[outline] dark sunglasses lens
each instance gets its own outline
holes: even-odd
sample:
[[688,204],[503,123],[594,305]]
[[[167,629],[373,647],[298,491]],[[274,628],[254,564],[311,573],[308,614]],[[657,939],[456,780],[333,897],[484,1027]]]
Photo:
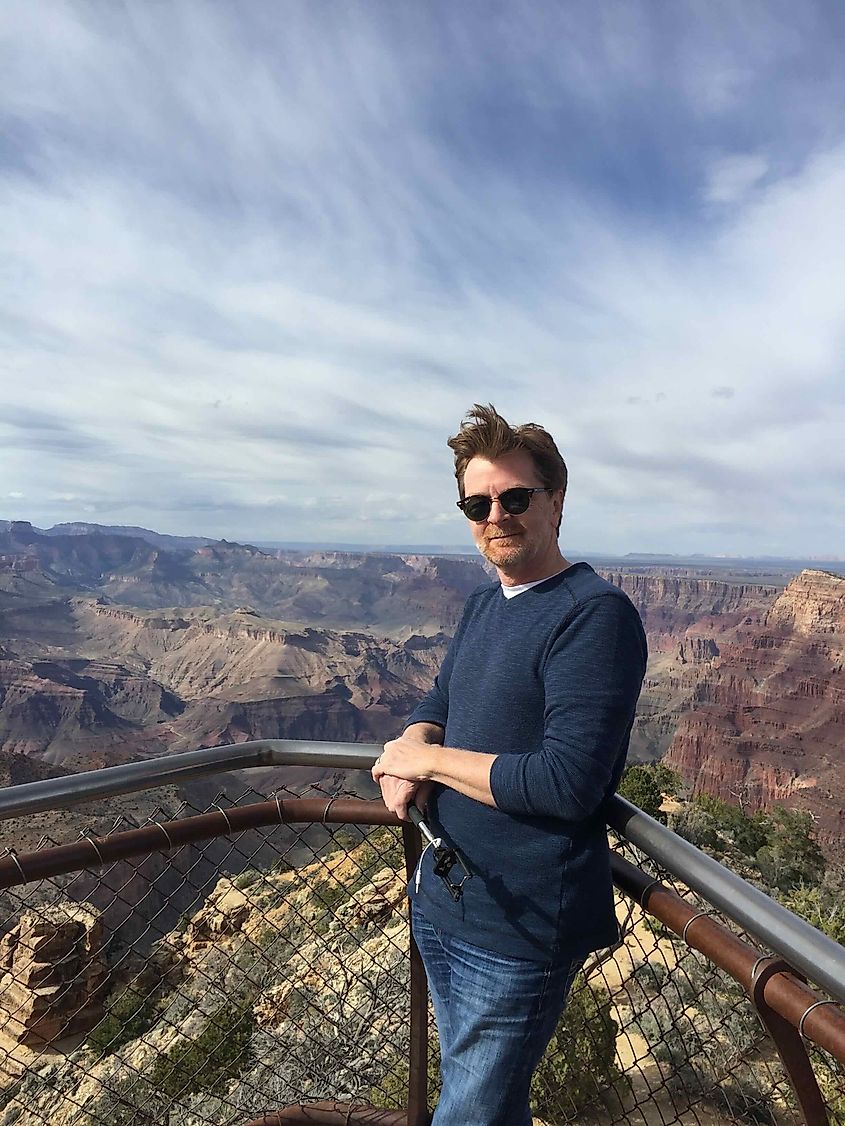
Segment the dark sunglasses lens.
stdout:
[[474,495],[469,497],[465,498],[462,508],[465,515],[468,519],[474,522],[479,522],[485,520],[489,515],[491,508],[491,502],[489,497],[478,495]]
[[[524,513],[528,509],[531,499],[532,489],[516,487],[505,491],[497,498],[502,509],[509,514],[516,515]],[[489,516],[492,505],[491,499],[483,495],[472,495],[463,501],[462,508],[466,517],[474,522],[480,522],[486,520]]]
[[528,509],[531,497],[531,491],[526,488],[513,488],[506,491],[500,495],[499,502],[502,508],[508,513],[514,515],[522,514]]

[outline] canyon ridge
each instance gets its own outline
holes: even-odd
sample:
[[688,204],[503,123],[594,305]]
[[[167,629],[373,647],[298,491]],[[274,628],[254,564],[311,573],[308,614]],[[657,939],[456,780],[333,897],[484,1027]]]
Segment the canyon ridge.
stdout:
[[[175,752],[260,738],[380,742],[393,736],[434,677],[469,592],[490,577],[477,557],[261,549],[254,546],[166,536],[143,530],[70,525],[42,531],[25,522],[0,521],[0,785]],[[845,829],[845,577],[825,570],[701,565],[593,560],[596,569],[627,592],[643,618],[651,654],[628,761],[666,761],[689,786],[755,810],[781,802],[813,813],[819,842],[835,852]],[[306,783],[299,768],[249,779],[262,792]]]

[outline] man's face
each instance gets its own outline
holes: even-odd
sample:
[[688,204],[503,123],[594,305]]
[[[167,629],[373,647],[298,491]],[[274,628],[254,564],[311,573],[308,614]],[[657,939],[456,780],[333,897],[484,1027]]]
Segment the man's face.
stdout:
[[[528,582],[544,577],[548,568],[554,568],[560,559],[557,543],[557,528],[563,502],[562,493],[533,493],[528,509],[520,515],[507,514],[495,500],[487,519],[479,523],[468,521],[477,547],[487,560],[514,583]],[[479,457],[472,458],[466,468],[464,478],[464,497],[481,494],[495,499],[508,489],[516,487],[542,487],[543,483],[529,453],[519,450],[492,461]]]

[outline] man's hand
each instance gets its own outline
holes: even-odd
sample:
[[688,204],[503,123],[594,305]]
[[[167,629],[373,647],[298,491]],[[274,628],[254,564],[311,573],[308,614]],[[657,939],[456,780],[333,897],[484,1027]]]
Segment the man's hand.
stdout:
[[423,741],[405,733],[396,739],[386,742],[383,751],[372,768],[372,776],[377,782],[382,775],[389,775],[415,783],[427,781],[432,777],[435,756],[441,753],[441,747]]
[[[490,772],[496,755],[426,743],[408,733],[410,729],[398,738],[385,743],[383,752],[372,767],[372,779],[379,781],[386,776],[412,784],[438,782],[488,806],[497,807],[490,786]],[[407,811],[408,798],[404,803],[404,811]]]
[[409,821],[407,809],[412,800],[423,812],[434,783],[421,783],[411,782],[389,775],[381,775],[378,779],[383,799],[386,807],[403,821]]

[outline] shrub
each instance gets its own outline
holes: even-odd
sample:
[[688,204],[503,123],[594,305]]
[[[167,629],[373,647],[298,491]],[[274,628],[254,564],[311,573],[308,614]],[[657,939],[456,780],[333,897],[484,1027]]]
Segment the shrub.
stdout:
[[127,985],[111,994],[107,1003],[105,1014],[88,1036],[87,1043],[91,1049],[104,1055],[112,1054],[129,1042],[145,1034],[154,1025],[159,1004],[166,990],[168,967],[164,958],[151,958]]
[[756,862],[762,877],[770,886],[788,893],[803,884],[813,886],[820,883],[825,871],[824,855],[813,837],[813,821],[810,813],[778,807],[771,814],[772,829],[767,844],[756,852]]
[[201,1090],[218,1094],[223,1091],[228,1080],[240,1074],[252,1061],[251,1040],[254,1027],[254,1017],[251,1005],[243,1001],[222,1006],[209,1016],[206,1026],[196,1039],[177,1044],[157,1060],[150,1078],[153,1085],[171,1098],[180,1098]]
[[845,870],[830,869],[817,887],[802,884],[782,897],[784,905],[835,941],[845,945]]
[[675,832],[696,847],[709,851],[717,851],[720,846],[720,840],[717,823],[712,814],[695,803],[691,803],[680,815],[675,825]]
[[650,816],[663,823],[667,822],[666,817],[660,808],[663,800],[663,794],[655,778],[654,771],[646,765],[633,765],[626,770],[618,788],[619,794],[626,798]]
[[653,774],[654,781],[664,795],[668,797],[677,797],[683,788],[683,781],[679,773],[665,766],[663,762],[655,762],[649,768]]
[[592,986],[580,975],[571,992],[568,1005],[560,1020],[543,1059],[536,1070],[531,1087],[532,1104],[540,1117],[554,1121],[563,1113],[569,1118],[598,1100],[612,1088],[619,1076],[615,1061],[615,1049],[618,1026],[611,1014],[610,995],[603,989]]

